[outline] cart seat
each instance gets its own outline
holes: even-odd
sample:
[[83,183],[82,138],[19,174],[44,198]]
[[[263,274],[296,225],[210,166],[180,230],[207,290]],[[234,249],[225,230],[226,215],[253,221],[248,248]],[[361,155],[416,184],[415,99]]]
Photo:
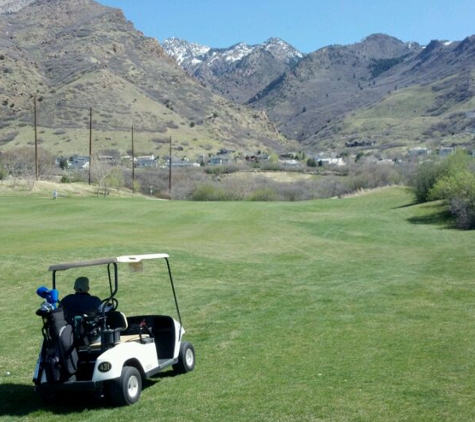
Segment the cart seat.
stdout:
[[127,319],[125,315],[121,312],[117,311],[110,311],[106,313],[106,323],[109,329],[123,331],[127,330],[128,326]]

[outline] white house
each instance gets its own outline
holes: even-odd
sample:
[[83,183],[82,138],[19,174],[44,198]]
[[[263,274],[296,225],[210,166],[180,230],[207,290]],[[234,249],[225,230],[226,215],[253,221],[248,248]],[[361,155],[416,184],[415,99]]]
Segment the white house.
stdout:
[[315,159],[318,165],[335,165],[339,167],[341,166],[345,166],[346,164],[344,160],[340,157],[341,158],[323,158]]
[[426,156],[431,154],[431,150],[427,148],[420,147],[417,147],[409,149],[408,153],[411,157]]
[[87,156],[73,155],[68,162],[68,168],[76,170],[88,170],[89,168],[90,162],[90,158],[91,157]]

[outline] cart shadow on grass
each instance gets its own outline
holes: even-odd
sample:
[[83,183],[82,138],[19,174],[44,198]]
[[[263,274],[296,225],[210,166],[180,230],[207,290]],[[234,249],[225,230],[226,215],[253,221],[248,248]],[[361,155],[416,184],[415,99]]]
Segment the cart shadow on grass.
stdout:
[[[6,383],[0,384],[0,397],[2,397],[0,404],[0,418],[5,416],[12,417],[24,417],[37,412],[43,411],[55,414],[61,414],[80,413],[85,410],[102,409],[112,407],[106,399],[102,398],[97,398],[91,401],[90,399],[82,399],[81,395],[72,397],[64,396],[58,397],[58,402],[53,404],[45,404],[34,390],[33,385]],[[154,376],[143,380],[142,387],[144,391],[149,388],[161,382],[162,379],[178,376],[174,371],[165,371]]]

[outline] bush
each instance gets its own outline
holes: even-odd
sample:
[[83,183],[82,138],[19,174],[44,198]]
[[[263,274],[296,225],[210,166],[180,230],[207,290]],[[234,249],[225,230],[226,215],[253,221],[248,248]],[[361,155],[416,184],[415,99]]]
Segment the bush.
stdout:
[[[463,151],[459,151],[445,160],[436,170],[428,173],[431,177],[426,178],[432,185],[425,197],[426,200],[442,200],[447,204],[450,211],[455,218],[456,226],[465,229],[471,229],[475,228],[475,183],[474,160]],[[431,184],[429,182],[425,188]]]
[[226,194],[224,190],[215,187],[209,184],[205,184],[198,186],[195,190],[192,195],[192,199],[196,201],[215,201],[226,200]]
[[428,201],[430,192],[433,188],[439,178],[443,175],[444,171],[444,167],[442,164],[430,161],[422,163],[418,168],[415,178],[411,184],[414,191],[416,201],[420,203]]
[[429,199],[442,199],[447,203],[450,211],[455,218],[457,227],[465,229],[471,229],[475,228],[475,174],[467,169],[461,169],[455,168],[446,175],[437,181],[430,193]]
[[263,189],[258,189],[251,193],[249,197],[249,201],[274,201],[277,199],[277,195],[275,191],[273,189],[269,188],[261,188]]
[[315,159],[313,158],[309,158],[307,161],[307,166],[310,167],[317,167],[317,163]]

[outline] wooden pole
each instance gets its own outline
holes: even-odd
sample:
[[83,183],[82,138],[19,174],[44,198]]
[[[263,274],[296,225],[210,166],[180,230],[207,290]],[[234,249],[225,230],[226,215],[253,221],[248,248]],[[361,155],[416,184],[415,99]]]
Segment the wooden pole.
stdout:
[[172,138],[170,135],[170,139],[169,158],[169,200],[171,200],[172,179]]
[[89,185],[91,185],[91,178],[92,158],[92,107],[90,107],[90,113],[89,132]]
[[35,180],[38,180],[38,174],[39,176],[38,167],[38,147],[37,126],[37,98],[35,94],[34,96],[34,131],[35,151]]
[[134,150],[134,127],[132,124],[132,133],[131,137],[132,145],[132,181],[133,191],[135,194],[135,169]]

